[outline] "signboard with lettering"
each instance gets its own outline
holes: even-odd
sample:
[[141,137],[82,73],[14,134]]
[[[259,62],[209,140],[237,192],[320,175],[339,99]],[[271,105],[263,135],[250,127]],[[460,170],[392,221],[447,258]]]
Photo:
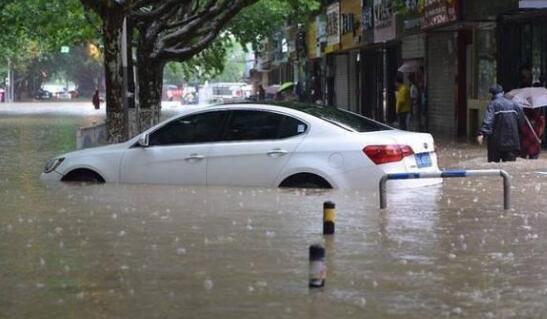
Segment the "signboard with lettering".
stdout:
[[374,34],[373,13],[373,0],[364,0],[362,5],[361,20],[361,28],[362,32],[361,43],[366,45],[367,44],[373,43]]
[[534,9],[543,8],[547,8],[547,0],[520,0],[519,3],[519,8],[524,9],[531,9],[536,8]]
[[396,38],[396,19],[394,15],[393,0],[374,0],[373,12],[374,18],[374,41],[377,43],[384,42],[392,40]]
[[422,19],[422,29],[425,29],[442,25],[459,20],[460,0],[424,0],[423,14]]
[[327,39],[327,45],[334,45],[340,43],[340,7],[339,3],[335,3],[327,7],[327,23],[326,27]]
[[419,13],[419,4],[424,0],[404,0],[405,13],[403,23],[403,29],[406,33],[406,31],[419,31],[421,26],[421,21]]

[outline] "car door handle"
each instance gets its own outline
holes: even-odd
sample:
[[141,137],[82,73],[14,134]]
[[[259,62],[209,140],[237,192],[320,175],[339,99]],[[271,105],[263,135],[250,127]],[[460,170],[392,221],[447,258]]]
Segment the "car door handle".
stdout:
[[267,153],[268,156],[273,157],[280,157],[288,154],[289,152],[283,149],[273,149],[268,152]]
[[196,154],[192,154],[185,158],[186,161],[200,161],[204,159],[205,159],[205,157],[204,155]]

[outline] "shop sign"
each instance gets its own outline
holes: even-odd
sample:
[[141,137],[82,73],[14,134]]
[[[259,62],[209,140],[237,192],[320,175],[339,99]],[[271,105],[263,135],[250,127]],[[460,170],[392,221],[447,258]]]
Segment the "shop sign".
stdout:
[[361,31],[362,29],[361,44],[367,45],[374,42],[374,33],[373,10],[373,0],[362,0],[361,17]]
[[396,21],[393,10],[393,4],[392,0],[374,0],[374,6],[373,10],[374,20],[374,42],[384,42],[389,41],[395,39],[396,35]]
[[327,39],[327,34],[326,27],[327,25],[326,16],[322,15],[318,15],[317,17],[316,15],[316,40],[315,53],[315,57],[321,57],[323,53],[324,47],[326,45]]
[[361,26],[363,31],[368,31],[373,30],[373,8],[369,6],[366,6],[362,8],[362,13]]
[[524,9],[531,9],[535,8],[536,9],[543,8],[547,8],[547,0],[523,0],[519,1],[519,8]]
[[403,27],[405,31],[420,29],[421,23],[419,12],[419,5],[422,0],[404,0],[405,13],[405,17],[403,23]]
[[355,21],[355,17],[353,13],[344,13],[340,16],[342,16],[342,34],[352,33],[355,31],[356,27]]
[[422,21],[422,29],[425,29],[437,26],[456,21],[458,20],[459,12],[459,0],[424,0],[423,14]]
[[335,45],[340,43],[340,3],[335,3],[327,7],[327,22],[326,27],[327,41],[327,45],[332,46],[330,45]]

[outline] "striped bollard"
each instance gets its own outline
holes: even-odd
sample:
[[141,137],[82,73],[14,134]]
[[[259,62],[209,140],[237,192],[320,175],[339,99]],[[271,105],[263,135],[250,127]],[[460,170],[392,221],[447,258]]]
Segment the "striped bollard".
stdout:
[[335,222],[336,216],[335,203],[331,202],[332,201],[328,201],[323,203],[323,235],[333,235],[335,232]]
[[309,246],[309,288],[319,288],[324,287],[327,271],[325,263],[325,250],[323,246],[319,244]]

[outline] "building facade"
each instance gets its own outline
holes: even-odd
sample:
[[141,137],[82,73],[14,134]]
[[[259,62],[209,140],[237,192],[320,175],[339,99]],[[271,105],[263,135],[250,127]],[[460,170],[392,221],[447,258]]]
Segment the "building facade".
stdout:
[[[291,36],[272,36],[272,51],[264,56],[272,56],[266,84],[296,81],[303,83],[306,100],[344,108],[389,124],[396,122],[394,84],[397,75],[402,74],[406,80],[413,78],[420,91],[420,108],[414,110],[414,117],[424,119],[412,128],[450,137],[471,137],[475,135],[489,99],[488,88],[494,83],[500,83],[508,90],[523,86],[522,74],[527,74],[528,84],[546,86],[547,74],[547,0],[508,0],[486,1],[460,0],[409,0],[405,1],[385,0],[331,0],[325,2],[320,11],[310,18],[307,26],[302,27],[302,51],[291,55]],[[283,44],[283,39],[289,39],[286,49]]]

